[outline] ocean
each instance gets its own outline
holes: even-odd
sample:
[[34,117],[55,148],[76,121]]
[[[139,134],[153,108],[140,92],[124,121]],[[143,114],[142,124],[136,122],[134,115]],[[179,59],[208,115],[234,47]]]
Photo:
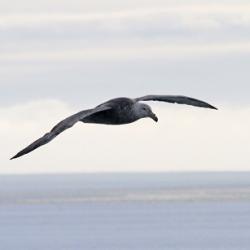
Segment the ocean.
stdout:
[[250,250],[250,173],[246,172],[226,173],[132,173],[89,174],[37,175],[0,175],[0,250],[160,250]]

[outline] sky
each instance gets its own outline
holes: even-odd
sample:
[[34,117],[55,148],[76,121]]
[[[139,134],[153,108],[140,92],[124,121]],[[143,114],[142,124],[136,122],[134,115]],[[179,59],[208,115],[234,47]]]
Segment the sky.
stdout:
[[[198,0],[173,1],[169,0],[109,0],[77,1],[55,0],[0,1],[0,73],[1,77],[0,112],[0,174],[33,173],[155,171],[231,171],[250,170],[250,97],[249,71],[250,59],[250,1],[236,0],[218,1]],[[159,124],[147,119],[125,126],[111,126],[79,124],[62,134],[52,142],[24,157],[10,162],[10,157],[48,131],[59,121],[76,112],[93,107],[109,99],[120,96],[137,97],[146,94],[177,94],[191,96],[208,102],[218,107],[220,111],[215,111],[185,106],[162,103],[149,103],[159,118]]]

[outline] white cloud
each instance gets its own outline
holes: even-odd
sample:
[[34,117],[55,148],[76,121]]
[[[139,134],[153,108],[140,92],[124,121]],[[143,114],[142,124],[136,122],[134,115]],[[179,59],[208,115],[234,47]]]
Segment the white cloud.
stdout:
[[145,58],[153,58],[169,56],[179,56],[206,55],[212,53],[249,53],[250,36],[248,31],[250,27],[250,4],[211,4],[205,3],[203,4],[176,5],[170,4],[151,8],[138,6],[132,9],[110,11],[74,12],[48,12],[4,14],[0,16],[1,61],[63,60],[85,59],[87,60],[105,58],[109,58],[114,60],[134,57]]
[[249,170],[250,136],[247,132],[250,125],[249,113],[250,107],[242,108],[233,108],[229,106],[220,106],[219,112],[178,105],[152,104],[153,108],[158,115],[160,122],[156,124],[150,120],[145,119],[133,124],[124,126],[110,126],[78,124],[73,128],[62,134],[52,142],[40,148],[28,155],[14,161],[7,161],[10,157],[23,147],[44,134],[61,119],[79,110],[74,110],[64,103],[55,101],[41,101],[20,106],[1,108],[0,132],[1,136],[0,147],[2,148],[0,160],[0,173],[26,173],[55,172],[130,171],[181,171],[196,170],[200,171],[211,170]]
[[186,31],[193,31],[222,30],[231,26],[235,26],[247,28],[250,24],[250,5],[237,5],[233,6],[221,5],[186,5],[172,7],[168,6],[164,7],[147,9],[143,8],[134,8],[130,10],[86,13],[84,12],[62,13],[58,12],[52,13],[43,12],[45,13],[11,14],[1,15],[0,20],[0,29],[5,32],[9,31],[14,33],[18,31],[27,32],[23,34],[36,36],[39,32],[45,35],[55,37],[63,31],[70,32],[75,36],[79,33],[88,32],[87,36],[98,36],[98,32],[104,31],[110,33],[118,34],[122,33],[135,35],[139,32],[146,31],[150,32],[159,31],[164,32],[176,30],[176,31],[186,29]]
[[32,52],[10,53],[2,53],[0,60],[0,62],[21,62],[44,61],[55,61],[59,62],[68,61],[94,61],[98,60],[113,61],[117,61],[131,59],[151,59],[174,58],[179,58],[177,57],[186,58],[195,57],[200,55],[205,56],[236,53],[250,53],[250,40],[249,42],[233,43],[221,43],[199,44],[178,44],[174,43],[164,44],[160,43],[157,45],[149,45],[145,44],[141,46],[137,45],[123,47],[122,49],[119,47],[110,47],[112,46],[105,47],[82,49],[73,49],[58,51],[48,50],[50,51]]
[[188,27],[192,28],[199,27],[205,28],[221,26],[228,24],[236,24],[249,25],[250,19],[250,4],[204,4],[172,5],[164,5],[157,7],[153,5],[148,8],[143,6],[134,6],[130,9],[110,11],[80,11],[82,10],[71,12],[38,12],[14,13],[2,14],[0,18],[0,27],[4,29],[18,27],[23,27],[25,28],[34,27],[38,28],[43,26],[50,27],[49,25],[82,24],[87,23],[88,25],[95,24],[102,27],[119,27],[126,26],[130,23],[155,23],[164,27],[164,23],[158,21],[167,21],[172,26],[182,25],[184,27]]
[[[0,2],[0,54],[2,95],[0,100],[1,106],[0,130],[1,142],[0,173],[84,171],[102,171],[147,170],[151,171],[186,170],[249,170],[249,110],[249,73],[250,32],[250,6],[248,1],[233,1],[229,0],[213,1],[179,1],[171,0],[85,1],[75,0],[35,1],[25,0],[21,1]],[[118,127],[99,126],[78,124],[72,129],[59,136],[56,140],[27,156],[16,161],[7,161],[12,155],[48,130],[58,121],[76,110],[62,102],[44,100],[47,98],[69,100],[73,103],[92,103],[99,99],[119,95],[134,95],[157,92],[163,93],[178,92],[206,96],[218,100],[224,100],[231,104],[221,108],[219,112],[177,106],[152,104],[159,114],[160,124],[153,124],[149,119],[131,125]],[[235,103],[248,103],[247,107],[232,108]],[[20,102],[38,98],[44,99],[26,104]],[[7,103],[20,105],[7,107]]]

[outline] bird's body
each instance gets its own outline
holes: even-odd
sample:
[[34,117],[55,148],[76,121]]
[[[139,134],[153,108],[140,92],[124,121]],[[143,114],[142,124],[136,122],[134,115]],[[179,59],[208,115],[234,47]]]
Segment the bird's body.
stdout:
[[124,97],[112,99],[97,106],[97,107],[79,112],[63,120],[53,127],[51,131],[40,138],[18,153],[10,159],[14,159],[22,156],[49,142],[61,133],[67,129],[71,127],[76,123],[80,121],[84,123],[90,123],[112,125],[119,125],[128,124],[136,121],[143,118],[150,118],[157,122],[158,120],[157,116],[153,113],[151,107],[145,103],[141,103],[141,101],[160,101],[174,103],[185,104],[205,108],[216,109],[216,108],[205,102],[192,98],[184,96],[156,95],[150,95],[142,97],[133,99]]
[[93,114],[82,119],[81,120],[82,122],[87,123],[105,124],[108,125],[122,125],[131,123],[137,120],[138,119],[134,114],[133,105],[134,107],[135,102],[131,99],[123,97],[121,98],[112,99],[104,103],[97,106],[98,107],[107,106],[111,108],[111,109],[98,113]]

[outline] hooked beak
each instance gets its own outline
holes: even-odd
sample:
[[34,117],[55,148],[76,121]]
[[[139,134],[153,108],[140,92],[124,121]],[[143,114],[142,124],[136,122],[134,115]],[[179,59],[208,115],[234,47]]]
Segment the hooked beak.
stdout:
[[150,118],[154,120],[156,122],[158,122],[158,118],[153,112],[150,116]]

